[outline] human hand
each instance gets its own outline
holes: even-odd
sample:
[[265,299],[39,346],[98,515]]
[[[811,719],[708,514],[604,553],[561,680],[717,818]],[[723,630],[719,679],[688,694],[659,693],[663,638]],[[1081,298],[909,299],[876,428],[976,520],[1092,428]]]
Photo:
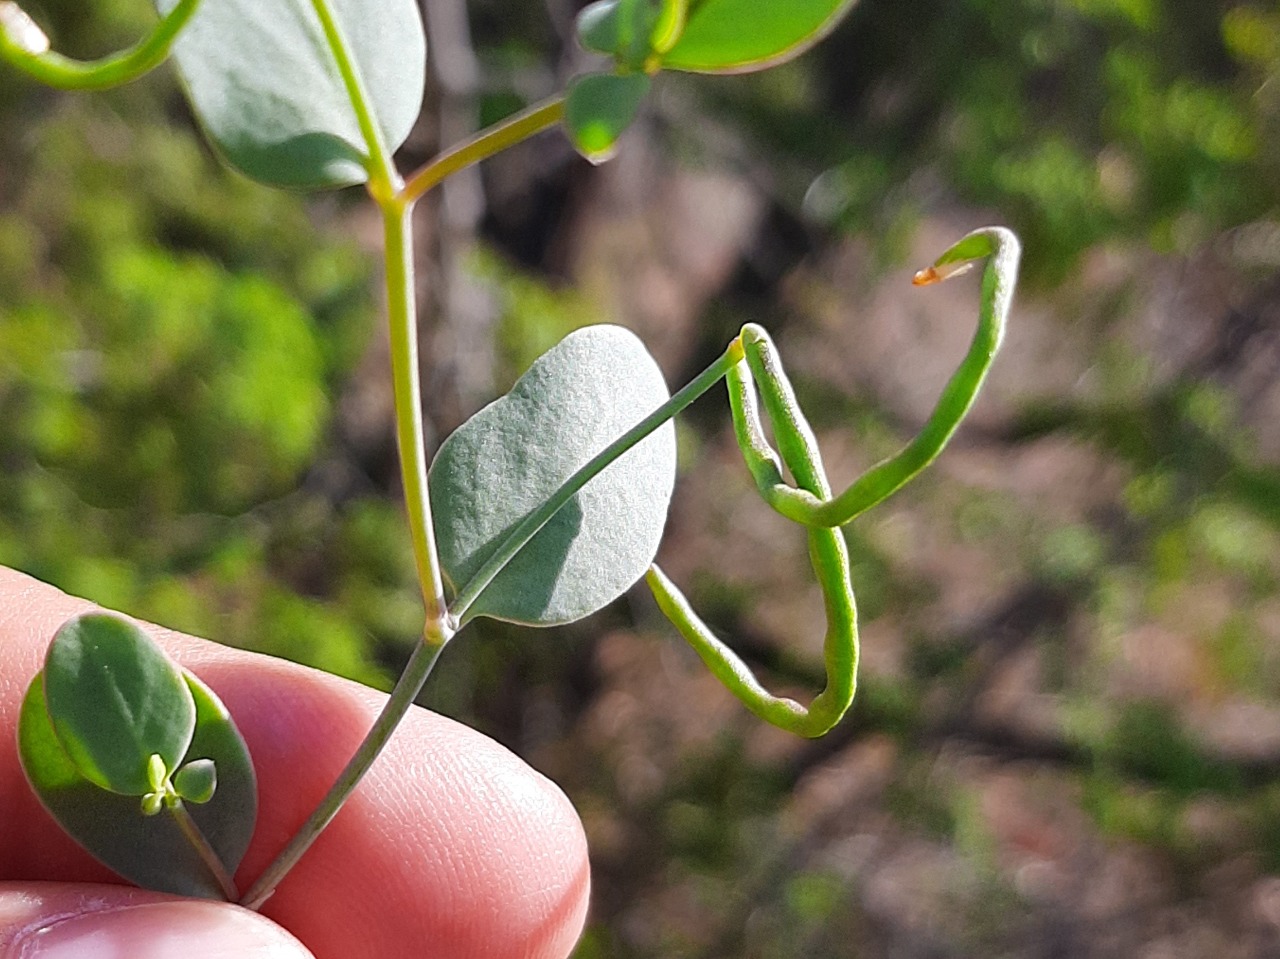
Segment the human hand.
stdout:
[[[0,956],[151,959],[185,953],[193,957],[393,959],[427,954],[436,959],[561,959],[570,953],[585,919],[590,880],[585,839],[577,815],[558,788],[497,744],[474,731],[421,709],[413,709],[350,801],[263,908],[261,916],[228,904],[175,898],[127,887],[79,848],[42,809],[19,769],[15,734],[22,696],[59,624],[93,606],[16,572],[0,568]],[[385,696],[314,670],[155,628],[153,635],[180,663],[201,677],[225,702],[248,743],[260,779],[258,830],[237,875],[242,888],[261,872],[312,810],[359,743]]]

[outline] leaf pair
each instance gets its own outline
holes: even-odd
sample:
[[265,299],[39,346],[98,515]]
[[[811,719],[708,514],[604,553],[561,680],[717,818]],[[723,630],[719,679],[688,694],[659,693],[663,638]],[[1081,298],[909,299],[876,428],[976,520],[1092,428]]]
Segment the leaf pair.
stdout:
[[23,702],[19,727],[19,753],[24,772],[43,805],[72,837],[112,870],[142,887],[191,896],[230,898],[227,877],[240,862],[252,836],[256,815],[256,779],[246,746],[220,700],[194,676],[177,666],[137,627],[116,615],[90,614],[71,620],[58,631]]
[[766,4],[755,0],[598,0],[581,11],[577,23],[579,41],[586,49],[612,58],[614,70],[578,77],[570,86],[566,106],[566,127],[578,150],[597,163],[612,156],[618,137],[631,124],[650,84],[649,77],[662,69],[711,74],[745,73],[766,69],[798,56],[827,35],[854,4],[855,0],[788,0]]
[[[340,187],[367,181],[373,161],[367,137],[378,135],[388,156],[405,141],[421,109],[427,55],[421,21],[414,0],[383,0],[373,17],[359,0],[218,0],[202,3],[174,45],[174,57],[199,121],[229,163],[251,177],[271,185],[309,189]],[[759,71],[798,56],[832,30],[856,0],[792,0],[762,5],[756,0],[596,0],[578,15],[578,36],[584,47],[613,59],[613,70],[579,77],[570,84],[565,105],[565,127],[579,152],[596,162],[609,158],[649,90],[651,75],[662,69],[715,74]],[[318,4],[331,15],[340,44],[348,56],[354,77],[345,79],[316,10]],[[362,130],[347,80],[355,80],[368,106],[370,129]],[[170,14],[181,0],[154,0],[161,15]]]

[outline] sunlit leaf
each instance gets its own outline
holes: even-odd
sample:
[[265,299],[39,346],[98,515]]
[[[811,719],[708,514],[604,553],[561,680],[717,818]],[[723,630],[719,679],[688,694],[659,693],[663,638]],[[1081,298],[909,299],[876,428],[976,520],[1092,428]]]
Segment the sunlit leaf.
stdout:
[[564,121],[570,137],[576,148],[588,159],[596,163],[610,159],[616,151],[617,140],[634,119],[639,107],[650,87],[649,77],[643,74],[595,74],[576,78],[569,86]]
[[709,73],[749,72],[767,68],[799,55],[825,37],[857,0],[789,0],[763,3],[758,0],[691,0],[683,30],[676,42],[662,58],[662,68]]
[[[189,896],[223,899],[221,888],[172,819],[163,809],[153,817],[144,816],[138,798],[105,791],[82,776],[63,751],[49,718],[41,674],[35,677],[22,704],[19,728],[19,753],[24,773],[40,801],[61,826],[94,857],[126,879],[145,888]],[[183,674],[196,708],[196,729],[186,759],[211,759],[218,774],[217,788],[210,802],[187,809],[229,872],[236,870],[253,834],[257,804],[256,779],[247,749],[220,701],[197,678]]]
[[[483,409],[448,438],[438,453],[429,477],[442,562],[454,588],[461,588],[502,544],[510,530],[554,493],[580,466],[669,398],[660,370],[639,340],[623,327],[591,326],[571,334],[535,362],[508,394]],[[569,622],[587,615],[617,598],[644,573],[656,552],[664,526],[675,475],[674,431],[669,423],[620,458],[569,501],[482,592],[468,613],[541,626]]]
[[167,771],[175,770],[190,745],[195,725],[195,706],[179,668],[137,627],[120,617],[103,614],[88,614],[71,620],[58,630],[47,652],[44,673],[44,689],[55,734],[71,762],[84,777],[101,788],[136,797],[151,791],[148,768],[152,755],[159,754]]
[[650,43],[652,50],[659,54],[666,54],[676,43],[682,34],[686,25],[690,0],[663,0],[657,20],[651,32]]
[[[366,181],[368,152],[348,96],[310,0],[214,0],[202,3],[174,47],[174,56],[197,115],[210,137],[231,164],[255,179],[277,186],[312,188],[344,186]],[[415,0],[380,0],[375,9],[362,0],[328,0],[352,52],[385,141],[392,151],[404,142],[419,114],[424,87],[425,42]],[[154,0],[162,15],[170,11],[178,0]]]

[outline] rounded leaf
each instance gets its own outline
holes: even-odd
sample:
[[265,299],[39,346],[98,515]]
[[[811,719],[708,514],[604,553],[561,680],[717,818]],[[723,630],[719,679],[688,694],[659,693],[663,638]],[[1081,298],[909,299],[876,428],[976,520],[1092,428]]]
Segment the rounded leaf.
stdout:
[[826,36],[852,7],[857,0],[787,0],[780,2],[763,3],[755,0],[690,0],[682,33],[662,59],[662,68],[705,73],[728,73],[751,72],[779,64],[801,54]]
[[594,163],[604,162],[615,154],[617,140],[635,118],[640,104],[650,88],[650,78],[643,74],[595,74],[576,78],[570,83],[566,102],[564,123],[574,145],[583,156]]
[[[441,447],[429,475],[429,492],[435,512],[441,561],[454,589],[463,586],[500,547],[513,527],[542,504],[586,462],[670,398],[661,372],[637,336],[619,326],[599,325],[575,331],[537,360],[507,394],[480,411],[449,437]],[[465,617],[485,616],[533,625],[549,625],[579,620],[621,595],[643,574],[657,552],[676,475],[674,429],[668,422],[608,467],[568,501],[480,594]]]
[[209,802],[215,793],[217,784],[216,764],[211,759],[197,759],[182,766],[173,776],[173,788],[181,799],[194,803],[203,804]]
[[195,726],[196,708],[180,669],[138,627],[118,616],[94,613],[75,618],[59,628],[45,656],[44,688],[53,727],[68,758],[85,778],[106,790],[138,797],[152,791],[149,772],[152,755],[159,755],[167,772],[176,768],[190,745]]
[[[43,674],[38,674],[29,688],[21,709],[18,746],[22,768],[37,797],[64,830],[98,860],[130,882],[149,889],[187,896],[222,899],[221,887],[160,802],[153,817],[145,814],[138,798],[105,791],[82,776],[64,752],[52,726],[44,696]],[[256,778],[247,749],[220,700],[194,676],[183,674],[196,707],[196,729],[188,757],[213,760],[219,772],[218,788],[211,801],[188,810],[229,873],[236,870],[253,835],[257,806]]]
[[[310,0],[213,0],[202,3],[174,45],[174,58],[197,117],[228,162],[252,178],[271,185],[302,188],[341,187],[366,181],[368,152],[347,92]],[[361,0],[327,0],[349,47],[388,149],[395,150],[405,141],[420,111],[425,81],[425,39],[415,0],[380,0],[374,7]],[[174,8],[179,0],[154,0],[162,16]]]

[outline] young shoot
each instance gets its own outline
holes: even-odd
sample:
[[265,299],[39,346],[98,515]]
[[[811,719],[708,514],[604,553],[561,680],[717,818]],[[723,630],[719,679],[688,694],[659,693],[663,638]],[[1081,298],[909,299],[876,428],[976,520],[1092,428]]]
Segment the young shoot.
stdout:
[[[608,324],[579,329],[541,356],[510,390],[461,426],[430,459],[424,436],[412,222],[416,202],[450,176],[554,127],[593,163],[611,157],[665,70],[717,75],[753,72],[787,61],[831,33],[853,0],[761,4],[756,0],[597,0],[578,16],[579,41],[605,62],[555,95],[449,148],[419,169],[401,173],[394,160],[422,111],[426,48],[417,0],[156,0],[158,18],[150,34],[124,52],[81,63],[55,53],[42,29],[12,0],[0,0],[0,60],[42,83],[67,89],[100,89],[131,81],[171,59],[202,129],[229,166],[266,185],[303,191],[363,186],[383,225],[390,366],[401,482],[423,609],[422,637],[369,733],[312,814],[242,895],[231,880],[253,838],[258,787],[247,748],[218,697],[122,617],[95,614],[70,621],[57,632],[24,700],[20,725],[20,758],[32,789],[65,830],[108,867],[145,888],[261,906],[340,810],[408,712],[447,643],[481,616],[537,627],[581,620],[645,579],[661,608],[714,674],[758,717],[801,736],[821,736],[842,719],[855,698],[859,652],[855,583],[841,526],[886,499],[938,457],[972,406],[1003,338],[1020,250],[1013,234],[997,226],[970,233],[914,278],[918,285],[940,282],[985,261],[975,339],[918,436],[836,494],[814,436],[767,330],[748,324],[709,367],[673,395],[648,350],[632,332]],[[807,705],[771,694],[727,642],[717,638],[655,561],[676,477],[674,417],[723,380],[728,387],[734,433],[759,494],[772,509],[803,527],[828,622],[822,646],[826,684]]]

